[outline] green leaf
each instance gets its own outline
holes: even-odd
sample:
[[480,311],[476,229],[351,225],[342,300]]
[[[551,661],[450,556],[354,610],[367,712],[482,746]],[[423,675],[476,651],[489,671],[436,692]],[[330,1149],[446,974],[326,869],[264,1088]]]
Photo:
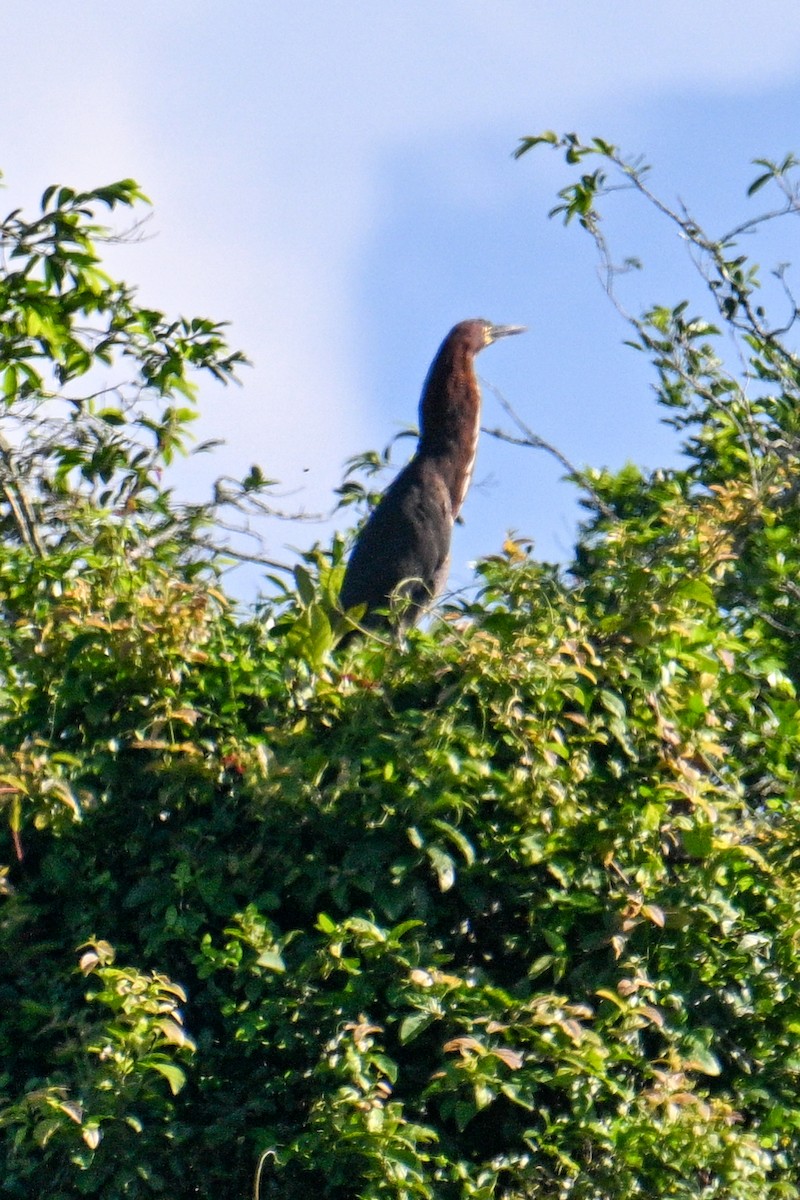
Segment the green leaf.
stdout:
[[316,592],[314,583],[309,571],[303,566],[298,564],[293,571],[296,586],[302,602],[308,606],[312,604],[315,598]]
[[775,174],[772,170],[757,177],[750,185],[747,190],[748,197],[753,196],[770,181],[775,178]]
[[427,1012],[419,1011],[411,1014],[405,1017],[400,1024],[399,1029],[399,1038],[402,1044],[411,1043],[417,1036],[430,1026],[433,1020],[433,1015]]
[[689,579],[682,583],[678,593],[682,598],[694,600],[705,607],[716,609],[717,605],[716,597],[706,581],[698,579]]
[[559,139],[556,133],[552,131],[547,131],[539,135],[525,137],[520,139],[520,143],[513,152],[513,156],[516,160],[532,149],[541,144],[548,144],[554,146],[559,145]]
[[719,1076],[721,1072],[720,1064],[716,1056],[698,1042],[693,1041],[687,1057],[683,1063],[685,1070],[696,1071],[711,1076]]
[[440,890],[445,893],[453,886],[456,876],[455,865],[451,856],[440,846],[436,844],[425,846],[425,851],[436,873]]
[[277,973],[284,973],[286,969],[285,963],[281,954],[276,951],[264,950],[259,955],[257,959],[257,965],[264,967]]
[[16,395],[18,388],[18,373],[14,364],[7,366],[3,374],[3,390],[7,399],[11,399]]
[[474,848],[469,840],[461,831],[451,824],[438,818],[431,818],[430,825],[448,839],[459,851],[468,865],[472,865],[475,860],[475,853]]
[[621,721],[625,721],[627,716],[625,704],[620,696],[606,689],[600,689],[599,696],[601,703],[606,710]]
[[181,1068],[172,1063],[152,1058],[143,1060],[143,1064],[162,1075],[167,1081],[173,1095],[177,1095],[186,1083],[186,1074]]

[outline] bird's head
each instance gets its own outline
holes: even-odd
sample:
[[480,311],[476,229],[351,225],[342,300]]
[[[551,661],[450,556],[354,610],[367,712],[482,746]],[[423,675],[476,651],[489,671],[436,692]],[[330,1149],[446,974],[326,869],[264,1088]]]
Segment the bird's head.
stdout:
[[502,337],[525,332],[527,327],[514,325],[497,325],[483,318],[477,318],[464,321],[457,325],[451,332],[447,340],[452,340],[463,344],[475,354]]

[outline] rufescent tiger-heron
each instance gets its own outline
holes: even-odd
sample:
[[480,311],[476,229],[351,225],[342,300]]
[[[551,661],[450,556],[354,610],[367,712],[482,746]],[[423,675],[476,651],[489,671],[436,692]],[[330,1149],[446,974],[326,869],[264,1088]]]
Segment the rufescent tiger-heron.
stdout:
[[340,596],[343,610],[366,606],[358,624],[367,628],[381,627],[394,604],[395,616],[391,623],[402,630],[412,625],[443,587],[448,576],[452,530],[468,490],[475,462],[480,426],[481,396],[474,365],[475,355],[500,338],[525,331],[523,326],[495,325],[484,319],[470,319],[457,324],[444,340],[431,365],[423,388],[419,409],[420,437],[415,455],[387,489],[358,537],[348,563]]

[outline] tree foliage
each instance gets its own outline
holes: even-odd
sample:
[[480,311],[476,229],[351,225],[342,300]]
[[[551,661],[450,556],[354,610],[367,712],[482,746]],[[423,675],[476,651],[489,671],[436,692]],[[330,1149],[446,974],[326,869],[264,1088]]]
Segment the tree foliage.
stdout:
[[230,1197],[551,1200],[758,1200],[799,1195],[800,831],[797,818],[800,364],[791,345],[797,308],[781,275],[788,316],[770,319],[740,240],[767,219],[798,214],[794,161],[761,164],[751,192],[776,187],[778,208],[716,239],[650,193],[646,172],[606,143],[550,134],[522,141],[520,153],[551,144],[574,172],[556,210],[594,237],[610,292],[618,275],[600,213],[621,185],[656,205],[696,254],[708,311],[681,303],[629,318],[631,342],[653,362],[658,398],[684,441],[678,469],[583,472],[587,516],[570,565],[541,565],[514,542],[478,566],[476,594],[400,644],[370,638],[336,651],[341,545],[314,551],[253,615],[238,618],[218,582],[213,507],[182,507],[163,483],[162,469],[185,441],[198,371],[230,379],[239,361],[215,322],[176,320],[138,307],[134,292],[101,272],[94,209],[134,203],[140,193],[130,181],[83,195],[50,188],[34,222],[13,214],[2,227],[0,370],[5,384],[4,441],[0,449],[0,799],[7,825],[0,905],[0,1124],[5,1158],[0,1194],[10,1197]]

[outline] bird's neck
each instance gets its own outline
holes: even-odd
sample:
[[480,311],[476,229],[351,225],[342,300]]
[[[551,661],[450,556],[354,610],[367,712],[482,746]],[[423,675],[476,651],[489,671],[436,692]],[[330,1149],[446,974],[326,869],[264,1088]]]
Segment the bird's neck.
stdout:
[[476,457],[480,426],[481,395],[474,370],[472,351],[457,347],[453,352],[440,354],[433,364],[424,388],[420,406],[420,439],[417,454],[434,463],[450,494],[453,517],[457,516],[468,490]]

